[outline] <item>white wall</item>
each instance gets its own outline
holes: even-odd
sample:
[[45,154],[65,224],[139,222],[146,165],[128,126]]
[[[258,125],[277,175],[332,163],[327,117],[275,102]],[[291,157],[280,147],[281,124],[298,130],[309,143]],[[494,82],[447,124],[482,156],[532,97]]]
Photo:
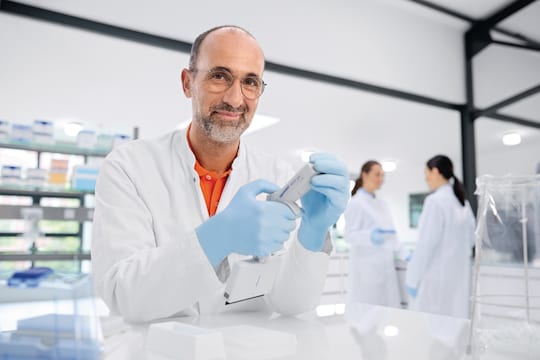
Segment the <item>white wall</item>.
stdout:
[[[532,175],[536,173],[537,164],[540,163],[540,129],[535,129],[530,127],[522,126],[484,118],[479,118],[475,124],[475,128],[477,135],[478,148],[477,167],[477,175],[483,175],[488,174],[496,176],[503,176],[508,174],[519,175]],[[509,131],[515,132],[521,135],[522,139],[521,144],[513,146],[506,146],[502,144],[502,136]]]

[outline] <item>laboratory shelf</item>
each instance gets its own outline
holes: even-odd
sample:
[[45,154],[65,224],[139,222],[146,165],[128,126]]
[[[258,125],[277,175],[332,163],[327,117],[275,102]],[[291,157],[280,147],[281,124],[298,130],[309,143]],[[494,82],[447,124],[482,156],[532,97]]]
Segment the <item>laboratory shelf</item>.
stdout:
[[46,220],[63,220],[84,222],[85,221],[92,221],[94,212],[94,208],[76,207],[78,208],[70,207],[51,207],[35,206],[13,205],[0,205],[0,219],[19,219],[23,218],[22,213],[22,209],[40,209],[42,215],[41,219]]
[[2,184],[0,187],[0,195],[24,196],[28,196],[64,198],[78,198],[82,197],[86,195],[93,195],[93,192],[87,191],[74,190],[58,187],[46,186],[24,185],[20,185]]
[[69,260],[77,261],[82,260],[90,260],[91,257],[89,252],[83,253],[70,253],[56,252],[30,253],[26,252],[20,253],[16,253],[12,252],[8,253],[4,253],[0,252],[0,261],[46,261]]
[[24,150],[40,152],[59,153],[64,154],[88,156],[104,157],[110,152],[111,148],[103,148],[87,149],[78,147],[75,143],[66,143],[44,144],[28,142],[24,142],[2,139],[0,142],[0,148],[14,149],[19,150]]

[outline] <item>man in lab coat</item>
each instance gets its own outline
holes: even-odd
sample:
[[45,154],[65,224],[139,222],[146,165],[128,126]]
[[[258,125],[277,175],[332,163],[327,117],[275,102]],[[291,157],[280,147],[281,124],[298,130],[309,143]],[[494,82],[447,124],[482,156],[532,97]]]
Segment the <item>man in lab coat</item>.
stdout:
[[[184,69],[181,76],[184,94],[192,101],[192,122],[187,129],[173,132],[153,141],[138,140],[116,148],[106,159],[101,169],[97,183],[92,248],[92,264],[95,287],[113,313],[122,315],[126,320],[136,322],[181,315],[194,315],[234,310],[268,310],[286,314],[295,314],[313,309],[318,303],[324,283],[331,245],[327,231],[344,210],[348,199],[348,176],[346,167],[333,156],[325,153],[313,154],[310,161],[319,174],[311,178],[311,190],[302,197],[302,214],[299,220],[288,206],[278,202],[257,199],[257,195],[274,192],[295,173],[290,165],[249,147],[240,141],[240,135],[249,127],[265,85],[262,79],[264,64],[263,52],[251,34],[237,26],[222,26],[203,33],[194,41],[188,69]],[[224,285],[236,261],[254,256],[267,256],[283,248],[287,249],[279,259],[280,265],[271,291],[264,296],[225,306]]]

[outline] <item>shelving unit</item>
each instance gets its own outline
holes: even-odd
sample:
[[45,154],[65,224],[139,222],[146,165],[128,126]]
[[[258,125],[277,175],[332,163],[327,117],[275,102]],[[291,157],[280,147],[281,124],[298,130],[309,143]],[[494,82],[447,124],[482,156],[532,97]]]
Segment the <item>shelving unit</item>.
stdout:
[[[83,248],[83,242],[84,222],[92,221],[94,211],[93,207],[86,207],[88,197],[93,196],[93,192],[72,190],[59,186],[44,186],[0,184],[0,195],[7,196],[13,196],[31,199],[31,205],[0,205],[0,220],[7,220],[23,219],[22,210],[30,208],[41,208],[42,220],[65,221],[78,221],[77,231],[71,232],[46,232],[41,235],[49,238],[78,237],[78,249],[74,251],[42,251],[34,244],[26,251],[7,251],[0,252],[0,261],[18,262],[23,261],[30,261],[33,267],[39,261],[77,261],[79,273],[82,269],[82,261],[90,259],[90,253]],[[41,153],[47,153],[83,156],[84,163],[88,163],[89,157],[105,157],[111,149],[85,149],[79,148],[73,143],[58,143],[54,145],[16,142],[3,139],[0,142],[0,149],[14,149],[34,152],[37,156],[37,167],[41,167]],[[78,207],[61,207],[43,206],[41,201],[45,198],[73,199],[78,200]],[[21,236],[23,232],[0,232],[0,238]]]

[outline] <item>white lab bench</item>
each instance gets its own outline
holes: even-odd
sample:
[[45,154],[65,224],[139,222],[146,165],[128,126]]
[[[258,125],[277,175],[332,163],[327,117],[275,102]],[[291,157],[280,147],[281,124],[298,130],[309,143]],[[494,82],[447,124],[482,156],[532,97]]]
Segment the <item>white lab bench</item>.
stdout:
[[[166,320],[195,326],[204,329],[215,329],[232,326],[247,325],[294,335],[297,342],[295,349],[286,356],[272,358],[276,360],[371,359],[391,360],[395,359],[436,360],[466,360],[473,359],[466,352],[469,336],[470,324],[469,320],[440,316],[401,309],[362,304],[353,304],[348,306],[344,313],[337,311],[320,317],[315,311],[291,317],[259,312],[247,313],[226,313],[222,314],[175,318]],[[108,310],[100,300],[95,300],[96,310],[102,317],[104,333],[103,360],[165,360],[166,358],[147,349],[147,335],[150,324],[128,325],[118,323],[118,318],[107,316]],[[486,350],[477,359],[481,360],[526,359],[540,359],[540,333],[535,333],[525,339],[520,339],[519,346],[506,344],[504,350],[498,345]],[[30,312],[25,304],[0,304],[0,326],[3,331],[15,328],[16,319],[40,314],[39,303],[33,303]],[[250,360],[271,358],[266,352],[257,357],[249,356]],[[259,338],[249,344],[253,347],[258,341],[262,345],[267,345],[264,338]],[[246,358],[227,356],[225,360],[240,360]],[[23,309],[24,315],[16,314]]]
[[[239,325],[249,325],[296,335],[297,344],[295,353],[285,357],[272,358],[282,360],[299,360],[338,359],[342,360],[377,359],[397,360],[408,359],[425,360],[450,359],[464,359],[467,341],[469,325],[469,320],[437,316],[397,309],[361,304],[349,306],[345,314],[341,314],[319,317],[313,312],[293,317],[286,317],[275,314],[247,313],[225,314],[192,318],[178,318],[174,320],[208,329]],[[158,355],[145,349],[145,344],[148,325],[135,326],[127,333],[119,335],[121,341],[112,337],[106,340],[115,344],[116,348],[109,351],[105,356],[105,360],[164,360]],[[268,354],[261,354],[255,359],[268,359]]]

